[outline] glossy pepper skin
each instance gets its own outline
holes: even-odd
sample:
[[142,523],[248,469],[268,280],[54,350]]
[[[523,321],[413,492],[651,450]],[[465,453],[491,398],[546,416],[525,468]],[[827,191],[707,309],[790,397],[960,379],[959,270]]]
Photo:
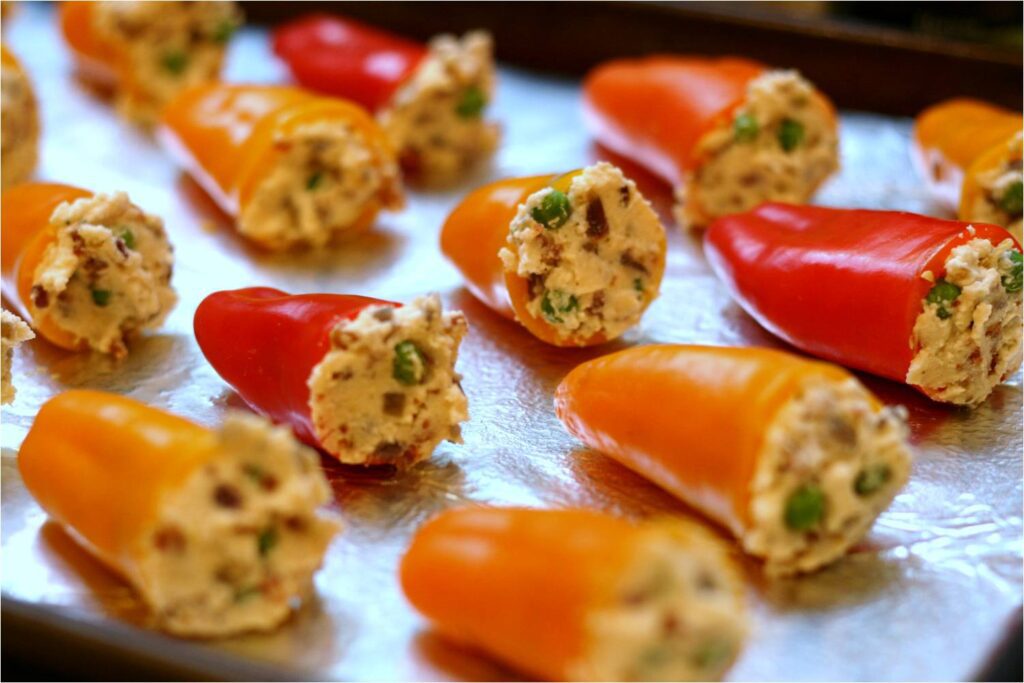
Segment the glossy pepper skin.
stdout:
[[123,86],[130,89],[134,87],[131,71],[127,67],[127,61],[115,45],[105,40],[96,33],[94,20],[95,2],[81,1],[83,2],[60,2],[59,7],[60,28],[67,43],[72,49],[78,67],[88,78],[111,87],[121,81]]
[[766,430],[780,408],[797,393],[805,379],[816,377],[840,381],[852,376],[841,368],[771,349],[688,346],[684,345],[646,345],[611,354],[583,363],[567,375],[556,390],[555,407],[558,416],[571,433],[587,445],[606,454],[653,481],[739,535],[749,526],[752,485]]
[[1020,131],[1024,120],[1021,115],[981,101],[962,98],[939,103],[922,112],[914,122],[914,157],[932,195],[949,210],[968,205],[961,202],[962,196],[969,184],[976,186],[977,174],[989,167],[971,168],[974,163],[994,149],[1003,149],[1013,135]]
[[42,406],[19,452],[18,467],[26,488],[50,516],[73,531],[99,559],[129,579],[138,576],[137,563],[146,532],[156,519],[163,494],[176,489],[191,473],[218,454],[216,434],[187,420],[119,395],[89,390],[71,390],[55,397]]
[[[30,125],[16,132],[23,137],[16,144],[5,146],[3,153],[2,183],[5,188],[24,180],[32,174],[38,162],[39,117],[37,100],[29,79],[20,61],[5,45],[0,44],[0,62],[8,73],[13,73],[23,81],[28,92],[26,96],[30,119]],[[17,150],[24,150],[27,146],[31,150],[28,155],[18,154]],[[9,120],[5,115],[4,120]]]
[[533,316],[527,308],[529,297],[529,281],[513,272],[507,272],[498,254],[506,245],[509,228],[518,211],[518,207],[531,195],[549,186],[567,193],[573,179],[581,172],[577,170],[563,175],[543,175],[502,180],[479,188],[468,195],[452,212],[443,225],[440,238],[441,250],[463,275],[467,288],[483,303],[504,317],[518,321],[533,335],[550,344],[575,346],[601,343],[604,339],[600,336],[577,343],[559,339],[556,329],[542,318]]
[[222,378],[232,386],[253,409],[280,424],[290,425],[301,440],[320,449],[311,415],[308,379],[330,348],[330,333],[340,322],[354,319],[366,306],[399,304],[361,296],[326,294],[291,295],[265,286],[212,293],[199,304],[194,317],[194,332],[202,353]]
[[[165,108],[159,135],[179,162],[230,216],[238,217],[260,183],[264,179],[284,153],[273,144],[278,137],[314,122],[331,121],[351,126],[362,135],[376,160],[391,159],[394,153],[382,130],[363,108],[345,100],[316,96],[296,88],[272,86],[211,83],[192,88],[182,93]],[[373,202],[359,221],[361,227],[369,227],[380,206]]]
[[408,600],[444,634],[453,639],[480,648],[524,672],[545,680],[570,680],[580,677],[571,668],[586,648],[584,623],[587,610],[612,599],[616,578],[626,569],[644,532],[642,528],[612,516],[588,510],[567,509],[561,510],[471,507],[447,510],[420,527],[400,564],[401,585]]
[[909,341],[924,298],[945,272],[945,261],[953,249],[978,237],[996,244],[1013,237],[1004,229],[995,225],[949,221],[903,212],[841,209],[768,203],[748,212],[724,217],[712,224],[705,236],[705,253],[714,270],[743,308],[768,330],[801,350],[834,362],[904,382],[915,352]]
[[303,86],[312,90],[349,99],[376,113],[387,104],[402,83],[410,77],[427,54],[427,48],[423,45],[344,17],[318,13],[300,18],[276,28],[273,33],[273,51],[286,63],[295,79]]
[[69,350],[80,350],[88,347],[87,341],[78,339],[57,326],[48,317],[37,322],[35,303],[32,299],[32,287],[35,273],[48,247],[56,241],[56,226],[51,226],[50,219],[55,209],[61,204],[93,196],[91,192],[67,185],[44,183],[24,183],[5,190],[2,195],[2,230],[0,234],[0,259],[2,263],[2,290],[4,296],[24,319],[29,322],[38,334],[54,345]]

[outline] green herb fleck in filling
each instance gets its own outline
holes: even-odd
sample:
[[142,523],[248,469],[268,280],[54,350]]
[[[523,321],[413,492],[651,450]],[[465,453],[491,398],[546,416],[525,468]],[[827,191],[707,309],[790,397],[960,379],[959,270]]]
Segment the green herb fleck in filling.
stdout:
[[785,525],[790,529],[796,531],[806,531],[814,527],[822,520],[825,510],[825,496],[822,490],[816,484],[806,484],[792,493],[786,503],[784,514]]
[[1006,291],[1011,293],[1021,291],[1024,282],[1022,276],[1022,270],[1024,270],[1024,264],[1022,264],[1022,252],[1014,250],[1007,253],[1007,255],[1011,263],[1011,267],[1010,272],[1002,277],[1001,281]]
[[134,249],[136,244],[135,236],[131,229],[126,228],[118,235],[128,249]]
[[90,289],[91,297],[95,305],[103,308],[109,304],[112,294],[110,290],[96,289]]
[[394,348],[395,353],[393,361],[393,377],[401,384],[410,386],[422,383],[426,375],[427,367],[427,358],[418,346],[409,339],[396,344]]
[[961,294],[961,288],[941,278],[932,288],[927,295],[925,300],[928,303],[937,305],[936,314],[941,319],[948,319],[952,314],[945,305],[955,300]]
[[553,188],[548,194],[544,196],[539,204],[532,209],[531,217],[545,228],[553,230],[560,228],[570,219],[572,208],[568,197],[562,192]]
[[463,93],[456,107],[455,111],[459,117],[466,119],[480,117],[487,103],[487,99],[483,90],[476,86],[469,86]]
[[779,127],[778,138],[779,142],[784,151],[791,152],[803,142],[805,135],[805,129],[803,124],[791,119],[784,119]]
[[306,188],[308,191],[312,191],[316,189],[322,181],[324,176],[323,172],[318,171],[309,176],[306,183]]
[[855,493],[859,496],[867,496],[873,494],[885,485],[891,479],[891,470],[889,466],[885,464],[877,464],[861,471],[857,476],[854,483],[854,487]]
[[559,290],[546,290],[543,296],[540,305],[543,316],[550,322],[559,323],[563,322],[563,318],[558,314],[563,313],[568,313],[578,309],[579,305],[578,299],[574,295],[568,294]]
[[176,51],[164,54],[161,60],[161,66],[168,72],[174,75],[181,75],[187,67],[189,59],[187,54],[183,51]]
[[1020,216],[1024,211],[1024,185],[1020,180],[1009,185],[999,199],[998,203],[1001,208],[1012,217]]
[[238,28],[238,26],[233,20],[224,20],[219,24],[211,35],[211,37],[214,42],[222,44],[227,43]]
[[261,531],[257,538],[257,544],[259,555],[265,558],[273,548],[277,545],[279,538],[276,528],[272,526],[269,526]]

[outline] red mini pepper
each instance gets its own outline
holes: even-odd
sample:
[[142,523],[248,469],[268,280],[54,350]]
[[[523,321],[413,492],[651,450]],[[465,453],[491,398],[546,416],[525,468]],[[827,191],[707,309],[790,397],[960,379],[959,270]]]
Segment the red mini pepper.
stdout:
[[416,69],[427,53],[426,46],[346,18],[321,13],[306,16],[277,28],[273,35],[273,51],[288,64],[294,77],[303,87],[355,101],[372,111],[377,111],[387,104],[398,88]]
[[290,295],[280,290],[264,286],[212,293],[199,304],[194,317],[195,336],[202,352],[214,368],[253,409],[278,423],[290,425],[301,440],[317,448],[323,448],[311,415],[309,380],[312,371],[330,349],[330,334],[339,322],[353,319],[365,308],[372,305],[398,306],[399,304],[362,296],[327,294]]
[[714,270],[746,311],[767,329],[799,349],[832,361],[904,382],[915,351],[910,341],[926,295],[945,274],[945,262],[953,249],[978,237],[999,244],[1010,238],[1019,251],[1020,246],[1007,230],[994,225],[943,220],[904,212],[840,209],[767,203],[751,211],[717,219],[705,236],[705,252]]

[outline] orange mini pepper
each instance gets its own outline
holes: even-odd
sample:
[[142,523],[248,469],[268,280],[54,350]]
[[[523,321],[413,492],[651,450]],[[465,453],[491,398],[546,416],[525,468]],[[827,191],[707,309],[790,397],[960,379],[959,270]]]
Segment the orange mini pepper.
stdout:
[[[153,608],[163,627],[183,635],[215,635],[275,625],[289,613],[288,601],[302,594],[308,581],[337,525],[333,519],[314,516],[315,507],[329,498],[329,489],[312,452],[297,444],[284,430],[271,428],[259,418],[241,414],[230,417],[221,431],[207,429],[184,419],[121,396],[88,390],[73,390],[58,395],[42,406],[19,452],[18,465],[24,484],[41,507],[99,559],[134,585]],[[290,513],[309,538],[315,558],[304,568],[292,567],[303,576],[278,577],[274,548],[285,543],[285,528],[265,526]],[[277,582],[239,600],[223,593],[239,576],[253,580]],[[264,510],[263,496],[292,487],[300,502],[274,503]],[[214,576],[211,555],[234,561],[232,575]],[[252,538],[242,553],[238,545],[242,527]],[[179,590],[176,583],[178,574],[190,577]],[[298,553],[308,550],[294,545],[290,551]]]
[[[560,346],[590,346],[615,338],[636,321],[658,293],[665,264],[666,240],[662,225],[634,185],[611,164],[602,163],[559,176],[546,175],[507,179],[478,188],[462,200],[445,221],[440,238],[441,250],[463,275],[468,289],[482,302],[503,316],[517,321],[541,341]],[[561,331],[558,324],[565,315],[589,307],[574,296],[553,303],[548,285],[552,272],[561,267],[564,274],[584,280],[583,265],[568,265],[584,250],[602,260],[601,268],[627,271],[604,285],[601,295],[591,292],[591,302],[605,300],[616,287],[634,288],[635,298],[631,321],[609,332],[607,327],[590,334]],[[534,231],[550,267],[547,275],[523,276],[517,267],[533,247],[518,247],[513,236],[519,227]],[[625,238],[629,247],[645,253],[644,264],[639,257],[628,259],[622,253],[600,251],[615,231],[641,229],[645,231]],[[628,202],[637,218],[616,223],[609,207],[620,201]],[[557,235],[576,231],[567,243],[553,242]],[[531,309],[530,301],[539,299],[541,306]],[[549,194],[538,202],[535,195],[543,191]],[[622,268],[623,261],[633,264]]]
[[4,45],[0,44],[0,57],[5,85],[3,97],[3,134],[4,142],[0,167],[3,188],[25,180],[31,175],[37,165],[40,127],[37,101],[30,80],[19,60]]
[[[641,58],[613,60],[597,66],[586,76],[583,87],[585,123],[596,141],[613,151],[640,164],[675,187],[682,206],[681,221],[700,227],[719,215],[750,208],[764,200],[803,202],[837,166],[835,110],[827,98],[795,74],[771,71],[766,65],[742,58],[711,59],[691,56],[654,55]],[[739,177],[726,168],[710,174],[716,192],[709,192],[702,178],[712,160],[733,149],[749,150]],[[819,159],[799,161],[803,181],[781,191],[776,188],[792,179],[779,174],[779,169],[790,166],[795,153],[820,146]],[[728,198],[712,198],[724,188],[730,189]],[[760,102],[770,97],[778,103],[764,108]],[[808,134],[812,122],[821,132]],[[756,82],[764,85],[756,94],[753,87]]]
[[[943,102],[926,109],[917,117],[914,127],[914,157],[931,193],[936,200],[952,211],[963,205],[962,194],[968,183],[974,192],[977,174],[983,167],[970,171],[973,164],[996,149],[1004,149],[1012,138],[1022,129],[1022,115],[978,100],[959,98]],[[974,220],[961,214],[961,220]]]
[[589,361],[572,370],[556,390],[555,412],[574,436],[648,478],[729,529],[751,554],[766,558],[769,571],[784,573],[811,570],[836,558],[863,535],[906,480],[910,464],[901,420],[877,401],[843,368],[770,349],[656,345],[633,348]]
[[[578,509],[555,510],[468,507],[446,511],[421,526],[401,562],[401,583],[408,600],[446,636],[483,650],[526,674],[549,680],[709,680],[720,675],[736,655],[745,630],[738,576],[715,540],[695,526],[665,520],[637,525],[603,513]],[[645,615],[657,628],[638,627]],[[680,560],[689,572],[678,574]],[[703,582],[704,591],[692,582]]]
[[[296,88],[276,86],[208,84],[185,91],[169,104],[164,113],[159,135],[180,163],[215,200],[224,211],[238,220],[240,233],[270,248],[286,247],[298,243],[320,245],[327,242],[336,230],[358,232],[369,228],[381,207],[396,208],[401,206],[402,196],[394,152],[383,131],[369,114],[356,104],[340,99],[316,96]],[[361,168],[308,169],[297,178],[299,192],[315,192],[326,173],[353,174],[372,171],[378,177],[376,186],[359,207],[358,215],[347,225],[323,225],[316,234],[289,234],[285,231],[271,231],[261,228],[259,217],[247,218],[248,209],[275,171],[289,163],[288,153],[301,143],[302,130],[325,127],[338,134],[350,131],[346,144],[359,143],[367,149],[369,159],[359,161]],[[295,228],[296,217],[288,227]]]

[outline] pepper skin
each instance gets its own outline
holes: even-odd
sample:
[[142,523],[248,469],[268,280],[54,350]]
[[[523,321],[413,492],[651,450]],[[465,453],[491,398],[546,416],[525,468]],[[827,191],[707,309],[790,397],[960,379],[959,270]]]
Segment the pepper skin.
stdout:
[[[405,306],[368,297],[328,294],[287,295],[279,290],[261,287],[213,293],[201,302],[194,317],[195,338],[208,361],[253,409],[280,424],[290,425],[301,440],[349,464],[406,466],[430,456],[441,439],[458,440],[458,422],[465,418],[465,398],[452,367],[465,322],[458,312],[442,313],[437,297],[420,298]],[[403,363],[427,368],[416,377],[403,375]],[[404,371],[414,373],[412,365]]]
[[[1022,127],[1022,115],[980,101],[961,98],[940,103],[927,109],[916,118],[914,129],[914,159],[933,197],[948,210],[955,211],[961,204],[961,198],[966,183],[976,183],[976,174],[967,171],[978,159],[995,148],[1004,148],[1008,142]],[[970,219],[960,215],[961,221]]]
[[[674,345],[651,345],[628,349],[583,363],[566,376],[555,392],[555,412],[573,436],[651,480],[729,529],[750,553],[767,559],[769,572],[790,573],[815,569],[839,556],[864,533],[910,472],[900,423],[843,368],[774,350],[759,348],[729,348]],[[811,483],[832,500],[848,499],[846,485],[838,485],[831,475],[841,473],[845,481],[866,464],[860,460],[883,456],[889,469],[888,494],[841,513],[835,505],[836,519],[815,520],[826,524],[805,540],[799,537],[805,530],[783,528],[783,509],[765,517],[760,511]],[[848,441],[837,457],[829,428],[842,423],[855,434],[889,429],[896,438],[877,449],[865,441],[852,450]],[[784,409],[825,387],[825,413],[782,422]],[[783,461],[792,455],[775,446],[780,428],[783,443],[818,451],[796,464]],[[799,553],[787,552],[778,541],[788,534],[806,542]],[[766,528],[780,531],[772,543],[759,543],[754,535]],[[778,472],[792,472],[800,479],[764,485]],[[812,428],[824,434],[809,440],[796,436]],[[853,394],[857,398],[852,406],[840,407]],[[848,513],[854,512],[857,524],[847,524]]]
[[801,350],[831,361],[905,383],[916,350],[910,340],[925,297],[936,283],[945,276],[945,261],[953,249],[979,237],[996,245],[1010,238],[1019,251],[1020,246],[1005,229],[992,225],[948,221],[902,212],[839,209],[766,203],[751,212],[721,218],[710,227],[705,238],[705,252],[714,270],[743,308],[765,328]]
[[273,36],[273,51],[287,63],[295,79],[308,89],[355,101],[375,113],[387,104],[401,84],[409,78],[427,54],[426,46],[347,18],[319,13],[303,17],[275,29]]
[[[676,188],[683,203],[683,221],[701,228],[715,217],[702,202],[696,179],[709,159],[708,143],[715,135],[732,128],[734,116],[747,100],[751,83],[769,73],[769,67],[753,61],[737,58],[708,59],[693,57],[657,55],[636,59],[615,60],[598,66],[584,80],[584,118],[588,129],[599,143],[648,169]],[[812,90],[809,98],[823,113],[834,136],[836,124],[833,106],[820,92]],[[810,187],[807,196],[816,188]]]
[[[382,176],[374,195],[367,199],[358,218],[350,226],[325,226],[332,230],[343,228],[347,233],[357,233],[369,228],[381,207],[398,208],[403,202],[393,150],[384,133],[368,113],[356,104],[340,99],[321,97],[290,87],[212,83],[186,90],[165,108],[159,136],[171,153],[227,214],[239,220],[239,229],[245,235],[270,249],[288,248],[303,240],[258,233],[245,229],[244,216],[250,202],[278,164],[284,163],[288,147],[281,140],[305,128],[323,123],[338,129],[351,129],[367,147],[370,157],[366,167]],[[329,237],[325,235],[311,242],[318,246]]]
[[[329,488],[312,452],[296,443],[286,432],[273,429],[254,416],[229,415],[221,430],[212,430],[123,396],[88,390],[72,390],[58,395],[43,405],[18,453],[18,466],[24,485],[47,514],[70,531],[91,553],[138,588],[163,628],[180,635],[214,636],[276,626],[291,612],[290,602],[304,594],[329,540],[338,528],[336,520],[316,514],[316,507],[329,499]],[[215,577],[213,565],[234,561],[240,575],[278,571],[290,561],[267,548],[257,556],[254,532],[243,527],[273,523],[274,515],[300,515],[313,557],[309,565],[289,576],[275,577],[274,590],[242,601],[220,600],[232,578]],[[268,492],[246,477],[242,467],[274,474],[279,498],[273,511],[260,507]],[[240,534],[248,534],[248,553],[240,554]],[[230,488],[230,501],[213,495],[209,492]],[[264,612],[254,613],[254,603],[265,599]],[[282,526],[275,539],[289,532]]]
[[6,85],[3,92],[3,127],[2,134],[6,143],[2,149],[2,163],[0,167],[2,174],[2,187],[6,188],[16,183],[24,181],[31,176],[37,165],[40,127],[37,101],[30,81],[20,62],[4,45],[0,44],[0,60]]
[[56,346],[70,350],[81,350],[88,348],[88,344],[59,327],[49,318],[39,319],[31,294],[35,272],[47,249],[56,241],[56,228],[49,220],[59,204],[93,196],[91,192],[66,185],[41,183],[21,184],[4,192],[2,200],[2,254],[2,278],[3,295],[23,319],[30,322],[35,332]]
[[[517,321],[536,337],[544,342],[565,347],[597,345],[610,339],[602,330],[590,336],[577,335],[560,336],[556,326],[527,307],[532,297],[530,280],[519,273],[498,255],[504,250],[517,251],[510,228],[516,220],[523,220],[524,205],[532,195],[549,187],[568,196],[577,178],[587,183],[591,173],[622,173],[608,164],[600,164],[558,176],[546,175],[502,180],[479,188],[468,195],[452,212],[446,220],[441,232],[440,241],[442,251],[463,275],[467,287],[478,299],[503,316]],[[639,304],[639,312],[646,308],[657,294],[664,268],[666,246],[664,232],[659,223],[650,244],[656,260],[645,272],[652,284],[643,291]],[[622,181],[632,187],[629,202],[645,202],[631,181]],[[619,255],[615,254],[606,268],[619,266]],[[653,214],[645,212],[645,220],[657,222]],[[628,226],[614,226],[607,229],[611,232]],[[573,214],[583,213],[583,207],[575,207]],[[581,196],[587,192],[581,189],[576,193]]]
[[[710,680],[718,677],[736,653],[744,628],[736,573],[718,547],[697,528],[663,520],[636,525],[609,515],[581,509],[552,510],[468,507],[445,511],[419,528],[401,562],[400,575],[403,589],[409,601],[447,637],[482,650],[531,676],[549,680],[660,680],[668,673],[672,680]],[[608,633],[587,633],[605,609],[614,611],[619,600],[626,603],[619,613],[630,616],[630,576],[651,567],[649,549],[653,543],[693,559],[726,594],[722,604],[733,614],[716,625],[720,641],[727,645],[726,656],[709,670],[639,671],[637,661],[657,643],[634,632],[627,647]],[[685,629],[694,640],[706,638],[712,626],[685,609],[694,603],[682,596],[671,606],[691,618]],[[609,649],[627,658],[625,663],[609,668]],[[635,611],[641,609],[646,597],[642,591],[632,598]],[[662,590],[674,590],[673,579],[662,574]]]

